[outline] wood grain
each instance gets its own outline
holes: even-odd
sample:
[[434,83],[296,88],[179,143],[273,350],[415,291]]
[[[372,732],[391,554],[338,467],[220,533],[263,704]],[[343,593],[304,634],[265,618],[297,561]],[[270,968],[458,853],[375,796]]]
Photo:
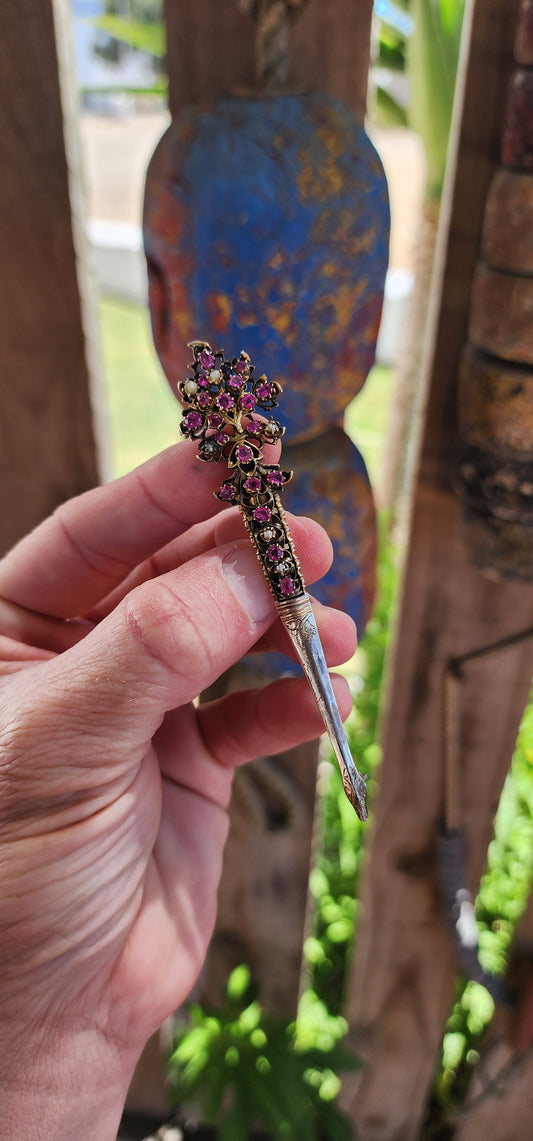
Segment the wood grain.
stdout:
[[[461,115],[456,122],[457,173],[443,210],[451,222],[442,237],[442,266],[436,280],[432,349],[428,356],[428,392],[384,730],[384,757],[362,901],[362,915],[347,1005],[353,1046],[367,1062],[364,1071],[346,1082],[344,1098],[361,1141],[414,1141],[418,1138],[452,993],[456,967],[440,909],[435,862],[435,841],[443,810],[443,677],[448,660],[525,628],[533,619],[532,587],[486,577],[471,563],[461,507],[451,488],[457,429],[457,375],[459,358],[467,337],[471,285],[480,245],[485,199],[499,156],[502,120],[518,7],[517,0],[486,0],[475,4]],[[484,865],[494,817],[533,671],[533,651],[529,644],[466,666],[460,695],[459,746],[462,758],[459,811],[467,843],[469,887],[475,891]]]
[[64,500],[97,482],[98,474],[89,390],[89,378],[71,214],[63,118],[52,10],[50,0],[18,0],[17,4],[0,5],[0,249],[0,336],[2,417],[0,431],[0,544],[3,551]]
[[[255,31],[253,19],[239,12],[233,0],[166,0],[166,13],[171,114],[176,115],[182,107],[192,104],[210,106],[222,96],[243,88],[254,89],[254,45]],[[290,35],[290,66],[288,84],[290,90],[327,93],[343,101],[363,120],[365,114],[372,7],[372,0],[309,0],[301,14],[292,21]]]
[[[243,960],[251,966],[261,999],[269,1009],[284,1017],[295,1014],[298,995],[312,837],[318,743],[313,742],[285,755],[261,759],[245,778],[239,777],[231,809],[231,826],[219,899],[218,921],[204,978],[210,999],[218,1002],[230,968]],[[211,107],[227,93],[255,90],[254,21],[240,13],[234,0],[166,0],[170,108],[175,121],[186,106]],[[309,0],[303,12],[291,23],[289,90],[324,93],[337,97],[364,119],[370,46],[372,0]],[[265,765],[287,786],[295,813],[283,821],[283,796],[269,799],[261,773]],[[211,692],[211,696],[256,680],[249,664],[238,668]]]

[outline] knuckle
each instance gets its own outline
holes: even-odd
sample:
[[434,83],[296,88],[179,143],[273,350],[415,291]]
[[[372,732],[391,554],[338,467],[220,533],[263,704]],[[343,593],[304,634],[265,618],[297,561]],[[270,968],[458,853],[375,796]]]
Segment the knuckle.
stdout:
[[176,595],[165,582],[153,581],[143,584],[134,590],[126,601],[126,625],[135,642],[140,645],[143,654],[154,662],[156,667],[167,673],[200,680],[209,668],[211,657],[208,643],[203,633],[203,626],[194,607],[186,598]]

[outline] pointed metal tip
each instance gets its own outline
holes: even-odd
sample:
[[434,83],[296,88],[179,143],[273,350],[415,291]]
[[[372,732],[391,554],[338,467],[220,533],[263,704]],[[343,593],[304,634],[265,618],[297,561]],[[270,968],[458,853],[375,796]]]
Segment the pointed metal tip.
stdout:
[[366,787],[365,780],[353,765],[353,772],[346,767],[343,772],[343,786],[348,799],[355,811],[358,817],[364,824],[368,819],[368,811],[366,803]]

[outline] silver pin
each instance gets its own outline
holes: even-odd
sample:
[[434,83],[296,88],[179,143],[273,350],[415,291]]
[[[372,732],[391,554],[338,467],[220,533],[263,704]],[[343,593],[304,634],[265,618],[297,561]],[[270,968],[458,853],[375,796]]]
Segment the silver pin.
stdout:
[[[189,346],[193,351],[189,377],[177,385],[181,399],[186,406],[181,425],[183,435],[198,441],[199,458],[206,461],[226,460],[230,471],[216,494],[220,501],[238,506],[273,596],[281,619],[293,644],[318,706],[339,765],[346,794],[360,819],[367,820],[365,780],[354,764],[333,691],[312,607],[278,493],[293,476],[278,465],[264,463],[263,447],[281,439],[285,429],[270,414],[277,405],[282,386],[263,375],[255,377],[255,370],[246,352],[226,362],[223,352],[202,341],[194,341]],[[255,410],[267,419],[255,419]]]

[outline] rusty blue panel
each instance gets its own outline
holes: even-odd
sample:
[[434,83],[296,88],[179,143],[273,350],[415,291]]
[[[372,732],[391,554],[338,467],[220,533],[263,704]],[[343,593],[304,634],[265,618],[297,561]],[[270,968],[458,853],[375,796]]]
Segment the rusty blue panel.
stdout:
[[284,417],[292,440],[311,436],[342,419],[344,409],[363,384],[374,358],[388,256],[389,210],[386,183],[378,154],[352,113],[334,99],[321,95],[226,99],[206,114],[192,109],[172,124],[152,162],[147,185],[145,229],[156,339],[169,375],[180,376],[187,362],[186,341],[196,338],[224,348],[227,357],[245,348],[257,365],[284,385]]
[[341,430],[344,409],[363,385],[374,358],[388,256],[389,214],[387,187],[379,158],[363,129],[348,109],[326,95],[310,95],[225,99],[207,113],[191,108],[174,121],[158,146],[149,169],[145,203],[145,239],[149,271],[150,301],[156,346],[171,385],[183,375],[189,359],[186,341],[203,339],[224,350],[227,358],[246,349],[257,368],[284,386],[279,418],[287,427],[284,462],[295,470],[295,480],[287,490],[287,507],[319,518],[331,535],[335,550],[335,566],[315,592],[324,600],[349,611],[363,629],[370,608],[374,577],[375,525],[371,491],[362,458]]

